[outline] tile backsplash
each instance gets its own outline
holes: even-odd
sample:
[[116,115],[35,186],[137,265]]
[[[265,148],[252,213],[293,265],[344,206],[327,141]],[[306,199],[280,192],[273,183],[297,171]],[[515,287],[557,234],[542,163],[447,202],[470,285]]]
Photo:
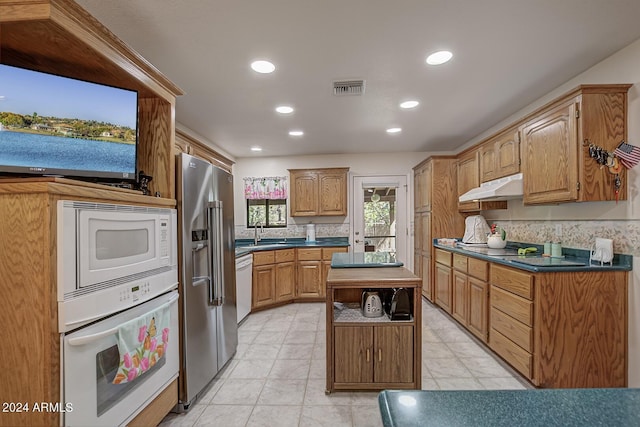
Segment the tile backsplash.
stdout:
[[[506,230],[508,240],[515,241],[542,244],[546,241],[561,241],[564,247],[580,249],[592,249],[596,237],[612,239],[614,243],[614,252],[629,255],[640,256],[640,221],[618,220],[587,220],[573,221],[569,220],[555,221],[503,221],[493,221],[486,219],[490,224],[495,223]],[[555,229],[558,224],[562,229],[562,235],[558,236]]]
[[[306,224],[299,225],[290,223],[286,228],[265,228],[260,237],[267,238],[306,238]],[[348,222],[341,224],[316,224],[316,238],[327,237],[348,237],[350,229]],[[235,225],[235,239],[254,238],[254,229],[245,227],[247,225]]]

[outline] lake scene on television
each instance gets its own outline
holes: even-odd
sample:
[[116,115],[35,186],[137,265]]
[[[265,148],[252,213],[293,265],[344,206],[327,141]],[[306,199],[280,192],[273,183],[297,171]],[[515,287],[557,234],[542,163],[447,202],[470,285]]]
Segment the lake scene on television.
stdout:
[[136,92],[4,65],[0,65],[0,170],[11,172],[45,173],[90,176],[118,176],[124,178],[135,178],[136,168],[137,114],[137,96]]

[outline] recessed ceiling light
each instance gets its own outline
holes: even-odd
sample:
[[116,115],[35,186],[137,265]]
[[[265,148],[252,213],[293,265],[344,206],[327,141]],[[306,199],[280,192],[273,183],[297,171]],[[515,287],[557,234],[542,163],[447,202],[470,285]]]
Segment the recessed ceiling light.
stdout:
[[258,152],[262,151],[262,148],[257,146],[253,146],[255,147],[251,147],[251,151]]
[[275,69],[275,65],[272,63],[268,61],[264,60],[258,60],[251,63],[251,68],[255,71],[259,73],[265,74],[272,73]]
[[293,131],[289,131],[289,135],[292,136],[300,136],[304,135],[304,132],[299,130],[291,130]]
[[409,109],[417,107],[419,104],[419,102],[417,101],[412,100],[410,101],[401,102],[400,107],[404,109]]
[[388,133],[393,134],[401,132],[402,129],[397,127],[395,128],[390,128],[385,131]]
[[292,107],[288,106],[278,106],[276,109],[277,112],[283,114],[289,114],[293,112],[294,110]]
[[432,65],[439,65],[447,62],[451,59],[453,55],[451,52],[442,50],[444,51],[439,51],[432,54],[428,56],[426,60],[427,64]]

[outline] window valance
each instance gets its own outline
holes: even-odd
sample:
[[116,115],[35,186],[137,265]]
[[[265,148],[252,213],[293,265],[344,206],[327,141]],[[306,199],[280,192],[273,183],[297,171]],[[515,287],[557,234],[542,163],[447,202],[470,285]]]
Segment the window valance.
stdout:
[[287,190],[286,185],[287,177],[283,176],[277,177],[244,177],[244,191],[245,199],[287,199]]

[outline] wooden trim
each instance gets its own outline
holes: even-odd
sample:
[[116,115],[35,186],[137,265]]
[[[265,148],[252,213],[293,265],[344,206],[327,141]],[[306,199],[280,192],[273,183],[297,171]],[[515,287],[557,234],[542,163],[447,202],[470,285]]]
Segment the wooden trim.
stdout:
[[51,8],[47,1],[38,0],[34,1],[23,1],[21,4],[13,0],[0,0],[0,23],[5,22],[12,22],[37,19],[49,19]]
[[140,82],[153,89],[156,94],[160,95],[166,100],[171,102],[177,95],[183,95],[183,91],[173,83],[148,61],[132,49],[75,2],[70,0],[50,0],[51,10],[51,21],[61,26],[69,33],[81,40],[132,76],[136,77]]
[[177,378],[171,383],[126,426],[131,427],[140,427],[157,426],[178,402],[178,380]]
[[172,208],[176,207],[176,201],[172,199],[159,198],[148,196],[144,196],[137,192],[125,189],[115,188],[103,185],[54,177],[43,177],[41,178],[0,179],[0,195],[5,194],[22,194],[45,193],[59,196],[60,199],[77,199],[99,201],[105,200],[109,203],[119,202],[126,203],[133,203],[137,205],[142,205]]
[[182,141],[188,144],[196,145],[199,149],[206,152],[211,158],[207,160],[212,160],[215,165],[231,173],[232,167],[235,162],[212,149],[202,141],[190,135],[184,131],[180,129],[176,128],[175,132],[175,136],[178,141]]

